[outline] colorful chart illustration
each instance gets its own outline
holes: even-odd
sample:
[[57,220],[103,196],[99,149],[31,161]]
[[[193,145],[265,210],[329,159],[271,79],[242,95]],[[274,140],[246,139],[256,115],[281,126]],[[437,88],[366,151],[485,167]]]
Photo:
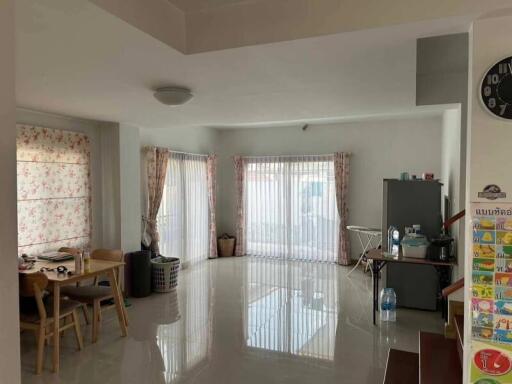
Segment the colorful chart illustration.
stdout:
[[[492,245],[496,244],[496,232],[493,230],[475,230],[473,234],[474,240],[475,243],[487,245],[485,244],[492,244]],[[512,244],[512,240],[511,238],[511,243],[509,244]]]
[[472,275],[472,280],[474,284],[489,285],[493,285],[494,283],[494,273],[492,272],[488,272],[474,271]]
[[478,327],[483,327],[492,329],[494,327],[493,318],[494,314],[490,313],[486,313],[476,312],[476,310],[473,314],[473,326]]
[[499,286],[496,286],[495,289],[495,299],[498,300],[508,300],[512,301],[512,288]]
[[512,245],[512,232],[509,232],[499,231],[497,232],[496,233],[496,244],[503,245]]
[[473,297],[481,299],[495,299],[494,291],[494,287],[493,286],[485,285],[473,285],[472,289]]
[[505,259],[501,258],[496,260],[495,269],[496,267],[496,272],[511,273],[512,273],[512,259]]
[[473,247],[473,257],[476,258],[494,258],[497,256],[496,253],[496,247],[495,245],[481,244],[474,244]]
[[494,300],[490,299],[479,299],[473,298],[472,301],[472,310],[475,311],[487,313],[495,313],[495,311]]
[[512,301],[498,300],[494,302],[494,312],[498,314],[507,315],[512,315]]
[[473,271],[476,272],[474,271],[494,272],[495,268],[495,259],[475,258],[473,260]]
[[481,218],[475,218],[473,222],[473,228],[477,230],[495,230],[496,228],[497,223],[494,217],[483,217]]
[[473,230],[471,291],[472,295],[471,306],[472,330],[471,357],[472,355],[471,378],[472,384],[512,384],[512,204],[506,204],[474,203],[471,209]]
[[496,258],[505,259],[512,259],[512,246],[501,245],[495,247],[496,257]]
[[510,273],[498,273],[496,270],[495,277],[495,284],[498,286],[508,287],[512,287],[512,274]]

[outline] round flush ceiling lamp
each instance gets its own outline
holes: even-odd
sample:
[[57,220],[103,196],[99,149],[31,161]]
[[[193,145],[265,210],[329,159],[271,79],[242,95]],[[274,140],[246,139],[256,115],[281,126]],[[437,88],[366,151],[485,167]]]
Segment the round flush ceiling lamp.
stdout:
[[154,94],[154,97],[163,104],[170,106],[176,106],[185,104],[193,98],[193,95],[190,89],[182,87],[163,87],[157,89]]

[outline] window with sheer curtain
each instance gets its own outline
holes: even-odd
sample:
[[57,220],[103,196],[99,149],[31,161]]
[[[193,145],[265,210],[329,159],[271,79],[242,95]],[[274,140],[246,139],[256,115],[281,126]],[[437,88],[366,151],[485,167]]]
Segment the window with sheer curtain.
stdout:
[[157,218],[160,240],[160,253],[165,256],[180,258],[185,265],[209,258],[209,216],[207,174],[207,156],[171,152],[162,200]]
[[88,137],[82,133],[24,125],[17,125],[17,168],[18,254],[36,255],[46,251],[55,250],[63,246],[74,247],[84,247],[89,245],[91,236],[90,142]]
[[317,261],[336,262],[337,258],[339,216],[336,207],[334,159],[331,154],[321,156],[298,156],[248,157],[244,158],[245,164],[245,201],[247,254],[258,256]]

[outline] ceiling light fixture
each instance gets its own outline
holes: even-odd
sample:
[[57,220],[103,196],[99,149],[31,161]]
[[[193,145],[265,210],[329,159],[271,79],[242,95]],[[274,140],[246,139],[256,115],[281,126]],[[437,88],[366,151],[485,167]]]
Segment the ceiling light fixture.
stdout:
[[175,106],[182,105],[186,103],[192,99],[194,95],[192,93],[190,89],[182,87],[163,87],[157,89],[154,93],[154,97],[163,104],[170,106]]

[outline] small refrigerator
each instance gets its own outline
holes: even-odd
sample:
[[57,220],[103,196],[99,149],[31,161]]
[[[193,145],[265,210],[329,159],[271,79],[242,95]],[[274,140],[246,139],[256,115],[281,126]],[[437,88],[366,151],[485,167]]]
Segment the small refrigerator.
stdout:
[[[383,182],[383,206],[382,229],[383,249],[387,251],[387,232],[389,227],[393,226],[399,229],[401,238],[403,237],[406,227],[411,227],[415,224],[421,225],[421,232],[426,235],[429,239],[440,234],[442,223],[441,207],[442,185],[439,181],[408,180],[404,181],[386,178]],[[437,307],[437,296],[439,284],[437,272],[433,266],[388,263],[386,267],[386,278],[385,285],[395,290],[397,298],[397,305],[403,307],[435,311]]]

